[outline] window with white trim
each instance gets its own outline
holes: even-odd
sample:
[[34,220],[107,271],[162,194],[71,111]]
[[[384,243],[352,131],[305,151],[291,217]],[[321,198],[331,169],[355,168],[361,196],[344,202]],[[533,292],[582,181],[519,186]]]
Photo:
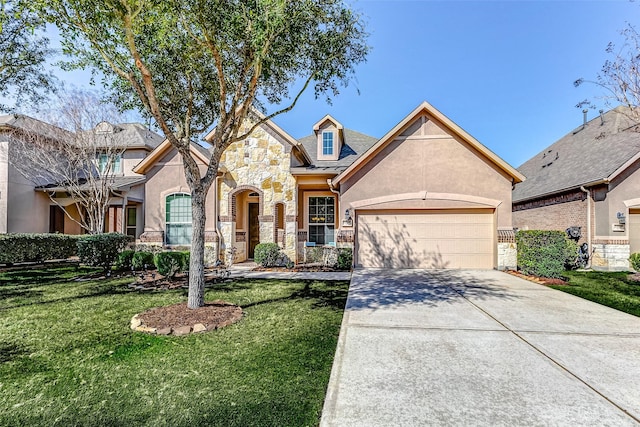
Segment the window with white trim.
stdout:
[[330,132],[326,131],[322,133],[322,152],[323,156],[332,156],[334,153],[334,136],[333,132]]
[[122,173],[121,158],[121,154],[110,155],[106,154],[98,154],[98,170],[101,175],[106,174],[118,174]]
[[166,222],[165,243],[168,245],[191,245],[192,224],[191,195],[183,193],[167,195],[166,200]]
[[335,242],[335,197],[329,196],[324,196],[320,197],[309,197],[309,216],[308,214],[309,226],[308,241],[321,245],[327,244],[331,242]]

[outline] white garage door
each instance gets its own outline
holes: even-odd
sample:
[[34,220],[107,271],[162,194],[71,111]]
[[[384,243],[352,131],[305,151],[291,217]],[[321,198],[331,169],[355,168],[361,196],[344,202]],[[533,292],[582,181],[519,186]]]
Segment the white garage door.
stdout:
[[365,211],[357,215],[357,241],[356,265],[363,267],[402,268],[478,268],[489,269],[494,267],[496,246],[495,239],[496,232],[493,209],[467,210],[397,211]]

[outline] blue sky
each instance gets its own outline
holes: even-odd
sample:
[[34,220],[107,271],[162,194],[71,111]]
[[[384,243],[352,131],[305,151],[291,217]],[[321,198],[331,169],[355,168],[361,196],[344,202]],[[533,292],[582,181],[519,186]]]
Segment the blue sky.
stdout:
[[[605,50],[609,42],[619,40],[619,31],[629,22],[639,22],[640,4],[623,0],[607,1],[424,1],[354,0],[349,3],[366,17],[372,50],[367,62],[358,67],[354,82],[329,105],[307,93],[293,111],[274,120],[296,139],[311,134],[313,123],[329,113],[346,127],[380,138],[425,99],[498,155],[516,167],[579,125],[583,114],[575,105],[586,98],[593,100],[598,108],[609,109],[602,100],[596,99],[604,93],[598,86],[586,84],[575,89],[572,82],[578,78],[594,79],[607,57]],[[76,73],[58,75],[70,84],[81,86],[88,82],[88,76]],[[597,110],[591,110],[588,117],[595,117]]]
[[[344,90],[331,106],[314,99],[311,93],[291,112],[274,120],[296,138],[311,134],[311,125],[329,112],[346,127],[380,138],[423,101],[427,101],[501,157],[516,167],[582,123],[582,111],[574,106],[585,97],[594,100],[598,108],[608,109],[600,97],[604,91],[595,85],[572,86],[576,78],[594,79],[607,57],[605,50],[609,42],[619,39],[619,31],[629,22],[638,22],[640,4],[623,1],[405,1],[359,0],[352,4],[367,17],[372,50],[367,63],[358,67],[355,84]],[[595,110],[588,113],[590,118],[598,114]]]

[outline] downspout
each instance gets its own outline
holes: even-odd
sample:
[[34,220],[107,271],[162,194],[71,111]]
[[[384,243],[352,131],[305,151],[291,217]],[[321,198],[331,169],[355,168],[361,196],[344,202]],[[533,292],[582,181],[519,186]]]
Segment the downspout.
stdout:
[[580,190],[587,194],[587,242],[589,249],[589,255],[588,262],[586,268],[591,268],[591,256],[594,251],[592,247],[591,234],[591,198],[590,191],[581,185]]

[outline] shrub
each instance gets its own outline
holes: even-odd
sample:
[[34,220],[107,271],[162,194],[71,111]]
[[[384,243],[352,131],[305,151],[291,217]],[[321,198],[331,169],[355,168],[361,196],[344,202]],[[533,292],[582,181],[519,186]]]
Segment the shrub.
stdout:
[[525,274],[551,278],[560,278],[568,261],[573,262],[576,256],[575,245],[571,245],[563,232],[557,231],[525,230],[527,231],[518,231],[516,235],[518,268]]
[[152,267],[154,266],[154,254],[150,252],[144,251],[138,251],[133,255],[132,264],[135,270],[140,270]]
[[179,252],[182,254],[182,266],[181,264],[182,271],[187,271],[189,270],[190,260],[190,252],[188,251],[183,251]]
[[154,262],[159,274],[168,277],[173,278],[178,272],[182,271],[185,256],[183,252],[159,252],[154,257]]
[[339,248],[338,250],[337,263],[336,267],[341,270],[350,270],[352,266],[353,260],[353,252],[352,248]]
[[119,253],[132,241],[132,237],[118,233],[106,233],[100,234],[83,236],[77,241],[78,253],[80,261],[90,266],[98,267],[102,267],[105,271],[109,270],[117,258]]
[[629,259],[631,266],[635,271],[640,272],[640,253],[632,253]]
[[36,261],[38,262],[57,259],[66,259],[71,257],[77,255],[77,241],[80,236],[60,234],[51,234],[18,233],[14,234],[0,234],[0,263],[5,264]]
[[115,263],[115,267],[119,270],[124,270],[126,271],[131,269],[132,263],[132,259],[135,253],[135,250],[125,250],[119,253]]
[[254,261],[263,267],[272,267],[277,265],[280,253],[280,246],[276,243],[261,243],[256,246],[254,252]]

